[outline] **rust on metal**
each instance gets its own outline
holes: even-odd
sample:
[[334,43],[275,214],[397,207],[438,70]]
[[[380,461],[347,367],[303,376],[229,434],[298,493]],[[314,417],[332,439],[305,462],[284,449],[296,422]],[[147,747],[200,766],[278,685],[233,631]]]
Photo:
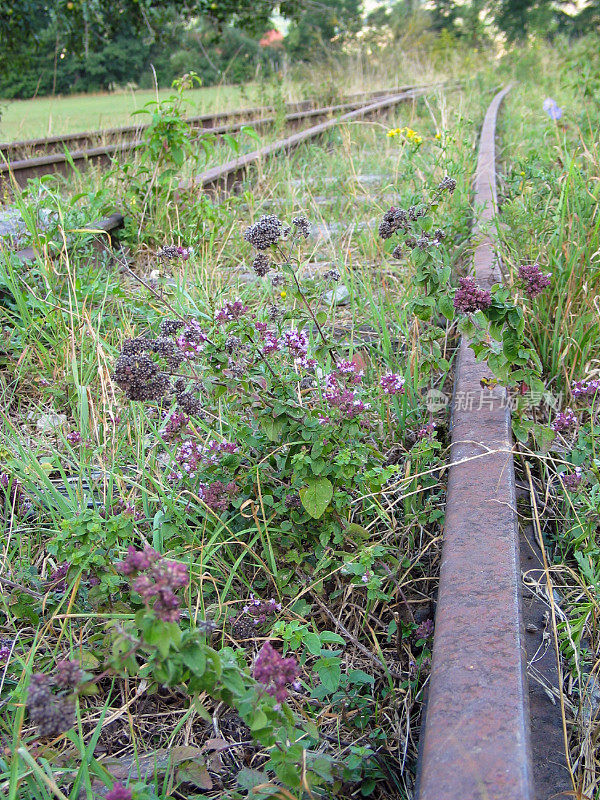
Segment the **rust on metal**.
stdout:
[[[477,363],[467,341],[461,340],[453,402],[451,459],[431,676],[420,758],[418,800],[534,800],[531,757],[527,682],[524,667],[524,642],[521,617],[521,582],[510,417],[504,388],[482,389],[480,381],[489,374],[484,364]],[[474,191],[475,209],[482,209],[472,231],[477,245],[474,256],[477,283],[488,287],[499,279],[493,246],[486,230],[496,210],[495,128],[498,109],[508,89],[497,94],[487,112],[482,128]]]

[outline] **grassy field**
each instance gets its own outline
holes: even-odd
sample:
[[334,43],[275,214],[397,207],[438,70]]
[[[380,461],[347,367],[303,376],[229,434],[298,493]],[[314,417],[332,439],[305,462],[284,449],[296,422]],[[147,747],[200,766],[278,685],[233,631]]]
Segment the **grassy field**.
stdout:
[[[62,97],[7,101],[0,120],[0,141],[9,141],[44,137],[56,134],[93,130],[130,124],[140,120],[139,116],[132,117],[132,112],[143,108],[145,103],[156,99],[156,92],[152,90],[124,90],[117,92],[66,96]],[[226,86],[199,88],[187,93],[190,102],[189,115],[241,108],[265,103],[265,96],[259,85],[249,84],[244,86]],[[171,89],[161,89],[158,93],[160,98],[165,98],[171,93]]]

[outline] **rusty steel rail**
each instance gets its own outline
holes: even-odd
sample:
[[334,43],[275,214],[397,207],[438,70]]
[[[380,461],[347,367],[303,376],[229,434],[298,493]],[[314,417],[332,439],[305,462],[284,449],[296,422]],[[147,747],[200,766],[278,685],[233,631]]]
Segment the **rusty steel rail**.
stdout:
[[[478,362],[464,337],[460,345],[452,409],[452,441],[440,582],[436,616],[433,658],[420,760],[418,800],[534,800],[527,680],[524,665],[525,646],[521,617],[521,580],[510,416],[505,388],[482,389],[480,381],[490,373],[484,364]],[[498,93],[488,109],[482,128],[474,189],[474,209],[482,209],[473,226],[475,274],[478,284],[488,287],[500,279],[499,268],[488,229],[496,210],[495,131],[498,108],[510,87]]]
[[[62,154],[66,148],[76,152],[129,139],[136,140],[150,126],[141,122],[136,125],[131,125],[93,131],[87,131],[9,142],[0,142],[0,161],[19,161],[29,158],[57,153]],[[190,117],[187,121],[192,128],[211,131],[238,120],[239,125],[258,119],[275,110],[272,106],[266,106],[211,113]],[[358,93],[344,97],[339,105],[358,105],[370,97],[377,98],[407,90],[415,87],[411,85],[397,88]],[[319,106],[312,99],[293,103],[285,103],[286,112],[290,115],[297,113],[314,111]]]
[[[19,186],[24,187],[29,179],[56,172],[66,175],[74,164],[81,169],[89,164],[108,165],[116,158],[139,147],[142,141],[137,139],[130,141],[125,140],[110,144],[67,153],[64,152],[0,163],[0,185],[4,182],[9,184],[13,178]],[[298,111],[285,115],[285,125],[294,127],[314,118],[333,116],[349,109],[357,109],[364,105],[365,100],[345,103],[337,105]],[[244,125],[251,125],[257,128],[264,128],[276,123],[277,119],[274,115],[257,119],[242,120],[219,126],[215,125],[199,129],[200,133],[218,135],[239,131]]]
[[[288,151],[304,142],[314,138],[344,122],[379,113],[406,101],[416,99],[426,93],[427,87],[401,92],[390,97],[362,105],[354,110],[304,130],[214,168],[206,171],[190,182],[182,182],[178,188],[179,193],[197,190],[208,191],[223,187],[230,188],[245,175],[249,168],[280,151]],[[111,216],[90,225],[90,230],[97,230],[108,235],[109,239],[124,223],[123,215],[115,211]],[[35,259],[36,255],[35,249],[31,247],[14,253],[15,257],[25,262]]]

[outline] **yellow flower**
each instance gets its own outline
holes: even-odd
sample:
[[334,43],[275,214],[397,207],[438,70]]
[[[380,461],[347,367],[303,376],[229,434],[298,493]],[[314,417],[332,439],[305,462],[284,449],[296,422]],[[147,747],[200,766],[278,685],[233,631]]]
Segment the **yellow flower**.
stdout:
[[285,300],[287,296],[287,292],[284,290],[283,289],[280,293],[280,297]]
[[440,138],[441,140],[441,133],[439,132],[438,131],[435,135],[435,139],[439,140]]
[[525,176],[525,172],[523,171],[521,171],[520,175],[524,177]]

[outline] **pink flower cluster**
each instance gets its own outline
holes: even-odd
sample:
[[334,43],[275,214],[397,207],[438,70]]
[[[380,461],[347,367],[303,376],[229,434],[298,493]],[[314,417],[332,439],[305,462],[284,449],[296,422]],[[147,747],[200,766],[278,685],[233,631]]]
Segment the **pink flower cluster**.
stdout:
[[530,298],[534,298],[543,292],[551,283],[551,273],[542,273],[538,263],[527,265],[521,265],[519,268],[519,277],[523,283],[525,292]]
[[248,309],[239,299],[233,302],[229,301],[220,309],[215,318],[218,323],[226,323],[231,321],[240,319]]
[[308,352],[308,338],[305,332],[293,329],[289,329],[284,331],[280,340],[280,346],[287,349],[294,357],[299,358],[305,357]]
[[592,397],[600,391],[600,380],[581,381],[577,381],[572,384],[571,391],[574,397]]
[[176,343],[184,358],[188,360],[193,360],[197,358],[203,350],[206,342],[207,338],[197,321],[192,321],[185,327],[177,338]]
[[388,372],[380,378],[380,385],[384,393],[389,395],[402,394],[405,388],[405,380],[400,375],[390,372]]
[[201,484],[198,489],[198,495],[210,509],[216,512],[221,512],[227,510],[231,502],[232,497],[236,495],[239,490],[237,484],[232,481],[225,484],[220,481],[215,481],[209,484]]
[[266,323],[256,323],[255,327],[260,337],[264,344],[260,352],[265,355],[284,350],[288,351],[299,365],[307,369],[314,369],[316,363],[314,359],[307,359],[309,341],[306,332],[293,329],[285,330],[280,337],[273,331],[268,329]]
[[490,291],[482,289],[476,285],[475,280],[471,277],[461,277],[459,280],[459,288],[456,293],[454,299],[454,306],[459,312],[466,313],[471,313],[480,310],[484,310],[490,307],[492,300]]
[[566,408],[564,412],[557,414],[552,426],[555,432],[561,432],[570,430],[576,427],[577,423],[577,417],[571,408]]
[[333,372],[324,377],[325,387],[323,396],[330,407],[338,409],[342,415],[351,420],[370,408],[370,404],[364,402],[356,392],[349,388],[348,384],[355,385],[361,382],[364,373],[358,370],[355,362],[343,361],[337,365]]
[[105,800],[132,800],[133,797],[132,790],[124,786],[120,783],[115,783],[110,791],[106,795]]
[[430,422],[425,426],[420,429],[417,433],[417,439],[420,440],[424,439],[428,437],[435,431],[436,427],[436,422]]
[[167,560],[152,548],[147,545],[143,551],[136,551],[134,547],[130,545],[128,549],[128,554],[124,561],[117,564],[117,571],[128,576],[137,575],[132,583],[132,587],[141,597],[147,607],[152,609],[163,622],[176,622],[180,616],[180,601],[174,592],[187,585],[189,578],[187,565],[181,563]]
[[162,438],[168,441],[171,440],[180,435],[186,430],[189,422],[189,417],[183,413],[174,413],[168,420],[161,432]]
[[256,680],[265,686],[267,694],[275,698],[278,705],[288,697],[287,685],[291,683],[296,690],[300,689],[300,683],[297,679],[299,672],[298,663],[294,657],[285,658],[278,653],[269,642],[265,642],[254,663],[253,675]]
[[252,619],[254,625],[264,624],[268,617],[272,617],[277,612],[282,610],[282,604],[273,599],[266,601],[260,600],[251,595],[249,603],[243,607],[243,613],[249,615]]
[[181,444],[176,453],[175,460],[181,469],[174,471],[173,477],[180,479],[186,476],[192,479],[196,477],[199,469],[211,464],[215,464],[219,462],[219,456],[224,453],[233,453],[237,451],[238,447],[235,443],[225,442],[219,442],[212,440],[206,444],[200,444],[192,440],[187,440]]
[[561,473],[560,477],[565,487],[569,490],[573,491],[577,489],[581,483],[583,479],[583,472],[581,467],[576,467],[572,473]]

